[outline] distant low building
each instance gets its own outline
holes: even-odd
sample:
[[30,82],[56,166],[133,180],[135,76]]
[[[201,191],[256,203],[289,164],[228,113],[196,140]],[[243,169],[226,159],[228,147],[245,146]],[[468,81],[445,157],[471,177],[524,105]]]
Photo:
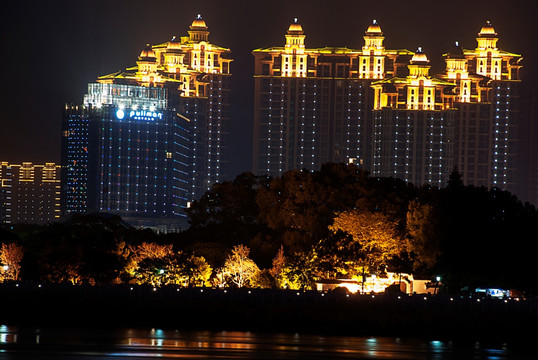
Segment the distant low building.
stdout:
[[30,162],[24,162],[21,164],[11,164],[7,162],[0,162],[0,223],[5,224],[17,224],[21,223],[36,224],[44,224],[59,220],[61,212],[60,205],[60,166],[53,163],[47,163],[43,165],[37,165]]
[[390,286],[397,286],[402,293],[411,294],[434,294],[436,288],[431,280],[415,279],[412,274],[388,272],[383,276],[379,276],[373,275],[366,277],[364,283],[358,279],[339,279],[321,280],[315,283],[317,291],[330,291],[339,288],[345,288],[351,293],[360,293],[364,294],[371,293],[381,293],[386,291]]

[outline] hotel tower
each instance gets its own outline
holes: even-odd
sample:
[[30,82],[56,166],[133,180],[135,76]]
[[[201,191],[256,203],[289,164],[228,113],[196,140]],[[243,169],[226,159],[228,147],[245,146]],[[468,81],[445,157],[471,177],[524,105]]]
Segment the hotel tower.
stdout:
[[166,231],[185,227],[185,208],[190,201],[197,199],[216,182],[221,181],[226,175],[227,167],[230,78],[230,49],[209,43],[209,31],[204,20],[198,15],[189,28],[188,35],[155,45],[146,44],[134,66],[118,72],[98,77],[96,82],[88,84],[88,90],[81,105],[66,105],[63,118],[62,175],[64,213],[104,212],[119,215],[134,225],[155,227]]

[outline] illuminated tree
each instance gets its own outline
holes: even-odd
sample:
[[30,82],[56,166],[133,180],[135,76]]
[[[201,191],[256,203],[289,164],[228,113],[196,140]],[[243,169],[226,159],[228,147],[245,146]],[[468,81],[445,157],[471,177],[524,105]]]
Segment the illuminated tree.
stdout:
[[205,286],[209,280],[213,272],[211,266],[207,262],[204,257],[196,256],[191,254],[183,259],[181,268],[182,268],[181,274],[187,279],[188,286],[193,286],[200,285]]
[[397,231],[397,222],[390,219],[385,215],[379,212],[359,211],[354,210],[340,213],[335,217],[333,224],[328,227],[334,233],[341,231],[351,235],[353,242],[358,243],[361,249],[356,252],[361,255],[356,261],[359,266],[363,268],[363,272],[376,272],[384,269],[388,261],[399,253],[403,244]]
[[0,249],[0,263],[2,267],[0,274],[0,280],[4,279],[7,280],[19,280],[20,269],[21,269],[20,263],[23,257],[24,253],[24,248],[16,243],[7,244],[3,243]]
[[281,273],[283,286],[285,288],[296,290],[300,290],[313,289],[316,275],[312,254],[308,253],[294,253],[286,258],[286,264]]
[[440,255],[439,240],[435,230],[435,220],[432,206],[427,204],[422,204],[418,201],[414,200],[409,203],[407,215],[407,230],[409,235],[408,240],[408,249],[415,257],[415,262],[414,267],[417,268],[421,266],[432,267],[436,262],[437,257]]
[[171,257],[173,253],[171,244],[165,245],[161,245],[154,243],[143,242],[143,243],[137,246],[129,246],[128,259],[125,269],[126,273],[133,278],[137,278],[139,283],[149,282],[150,283],[161,283],[161,277],[159,273],[167,262],[170,266],[173,261]]
[[82,284],[83,280],[81,273],[80,265],[75,264],[67,262],[57,262],[49,267],[47,275],[47,280],[53,283],[69,283],[73,285],[77,285]]
[[232,254],[227,259],[224,265],[224,271],[235,285],[241,288],[242,287],[249,284],[249,282],[259,271],[259,269],[255,262],[249,258],[250,249],[243,245],[237,245],[232,250]]
[[277,287],[282,288],[284,284],[283,279],[282,273],[284,268],[286,264],[286,258],[284,254],[284,250],[282,245],[272,261],[272,268],[268,270],[271,276],[275,279],[275,283]]

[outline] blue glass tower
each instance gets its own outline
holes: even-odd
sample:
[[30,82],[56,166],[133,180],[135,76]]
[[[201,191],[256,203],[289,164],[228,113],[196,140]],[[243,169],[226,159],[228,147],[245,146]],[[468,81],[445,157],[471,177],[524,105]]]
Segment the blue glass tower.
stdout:
[[191,179],[190,163],[192,158],[190,143],[189,121],[174,108],[169,106],[169,89],[115,84],[89,84],[83,106],[66,106],[64,120],[63,146],[64,186],[64,208],[66,213],[102,212],[120,215],[125,220],[135,225],[154,227],[165,230],[181,228],[185,220],[184,209],[188,204]]

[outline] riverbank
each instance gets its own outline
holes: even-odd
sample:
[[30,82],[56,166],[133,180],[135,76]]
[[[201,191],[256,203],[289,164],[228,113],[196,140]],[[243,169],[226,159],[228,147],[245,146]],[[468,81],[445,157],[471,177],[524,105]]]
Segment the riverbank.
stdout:
[[458,295],[358,295],[354,294],[251,289],[219,289],[199,288],[187,289],[172,287],[153,288],[146,286],[116,286],[104,287],[33,284],[1,284],[0,289],[0,324],[27,326],[126,327],[153,327],[188,330],[222,330],[259,331],[378,336],[462,337],[477,339],[509,339],[538,336],[538,308],[537,299],[497,299]]

